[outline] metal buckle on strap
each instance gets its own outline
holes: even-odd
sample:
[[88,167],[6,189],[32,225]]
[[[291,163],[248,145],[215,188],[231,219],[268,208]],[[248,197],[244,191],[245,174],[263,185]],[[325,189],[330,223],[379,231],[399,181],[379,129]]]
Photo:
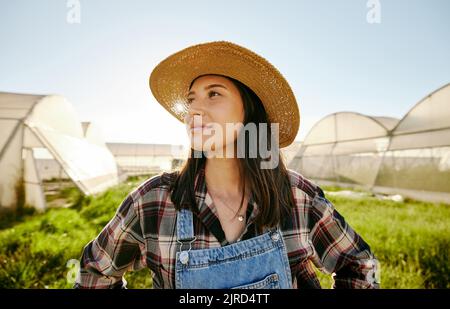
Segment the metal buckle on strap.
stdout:
[[183,245],[185,242],[178,240],[176,241],[181,244],[180,245],[179,255],[179,259],[182,264],[187,265],[189,260],[189,252],[192,248],[192,244],[196,239],[196,237],[192,238],[194,239],[188,240],[189,244],[189,249],[184,251],[182,249]]
[[192,244],[197,238],[194,236],[191,240],[187,239],[186,241],[182,241],[178,240],[177,241],[180,245],[179,252],[181,252],[184,244],[187,243],[189,243],[189,249],[187,251],[189,252],[192,248]]
[[273,227],[275,228],[270,228],[269,230],[269,234],[272,240],[276,242],[280,239],[281,235],[281,232],[279,228],[277,227]]

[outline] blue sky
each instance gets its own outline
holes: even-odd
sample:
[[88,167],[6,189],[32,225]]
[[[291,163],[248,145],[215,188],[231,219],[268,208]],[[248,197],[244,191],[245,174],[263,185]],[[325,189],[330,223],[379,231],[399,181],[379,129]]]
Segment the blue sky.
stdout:
[[81,19],[79,24],[67,23],[67,0],[15,1],[0,0],[0,91],[46,94],[60,94],[68,98],[83,121],[92,121],[99,125],[108,141],[155,143],[184,143],[187,138],[183,125],[171,117],[154,99],[148,87],[148,77],[154,66],[169,55],[190,45],[208,41],[228,40],[249,48],[266,58],[279,69],[289,82],[298,100],[301,114],[301,124],[297,140],[302,140],[314,123],[330,113],[341,111],[354,111],[371,115],[401,117],[418,101],[432,91],[450,81],[450,0],[381,0],[381,23],[367,23],[367,0],[325,1],[256,1],[194,1],[81,0]]

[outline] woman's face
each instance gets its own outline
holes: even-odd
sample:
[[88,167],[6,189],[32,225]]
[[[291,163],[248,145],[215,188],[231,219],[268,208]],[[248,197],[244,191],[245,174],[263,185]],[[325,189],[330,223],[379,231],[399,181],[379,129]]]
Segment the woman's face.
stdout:
[[201,151],[217,151],[226,149],[226,145],[233,144],[242,125],[244,120],[244,111],[242,99],[239,91],[232,81],[224,77],[215,75],[205,75],[196,79],[187,95],[188,111],[185,120],[186,126],[191,143],[191,148]]

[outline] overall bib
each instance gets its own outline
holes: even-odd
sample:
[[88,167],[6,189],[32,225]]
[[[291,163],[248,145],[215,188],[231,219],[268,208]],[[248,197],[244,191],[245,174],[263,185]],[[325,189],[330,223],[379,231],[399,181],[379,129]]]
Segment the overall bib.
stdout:
[[283,238],[279,227],[271,229],[256,237],[216,248],[191,250],[192,244],[196,239],[193,232],[193,213],[187,209],[181,209],[177,215],[177,241],[181,244],[176,254],[175,279],[175,288],[180,289],[229,289],[233,288],[250,289],[287,289],[292,288],[292,281],[289,263]]

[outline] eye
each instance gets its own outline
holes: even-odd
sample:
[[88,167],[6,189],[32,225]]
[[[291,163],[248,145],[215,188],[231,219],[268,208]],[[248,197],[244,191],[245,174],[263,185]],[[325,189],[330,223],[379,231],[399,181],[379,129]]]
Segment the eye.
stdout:
[[187,98],[186,102],[189,106],[191,104],[194,99],[192,98]]
[[212,97],[216,95],[219,96],[221,95],[219,93],[214,91],[210,91],[209,93],[209,97]]

